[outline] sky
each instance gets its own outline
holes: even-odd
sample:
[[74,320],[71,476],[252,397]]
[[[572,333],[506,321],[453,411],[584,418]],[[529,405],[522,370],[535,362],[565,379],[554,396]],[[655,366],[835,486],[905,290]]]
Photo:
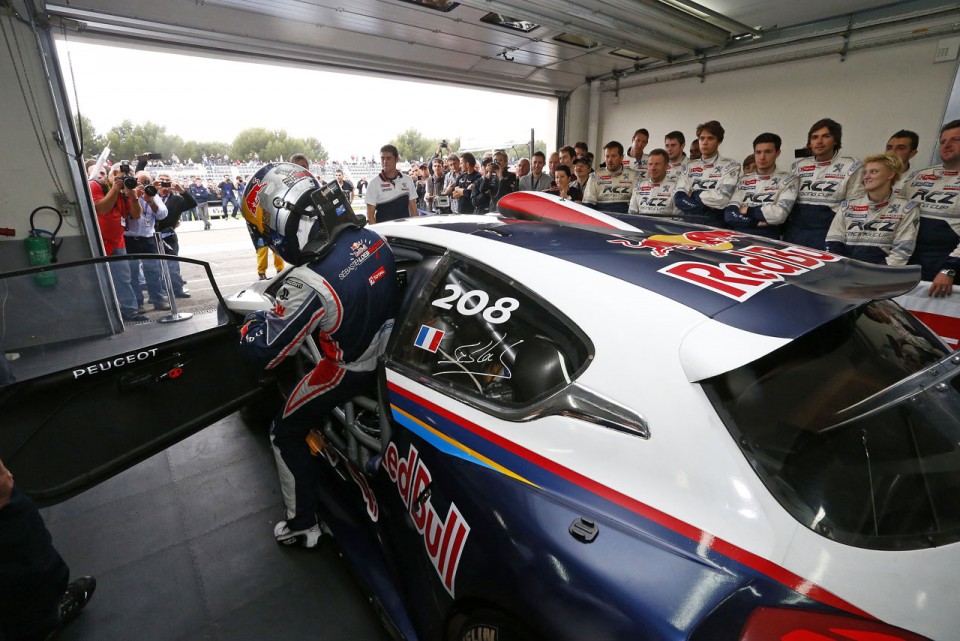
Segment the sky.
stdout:
[[[429,138],[461,139],[462,146],[493,147],[529,139],[532,126],[538,139],[550,142],[555,139],[556,101],[552,99],[426,83],[290,67],[127,49],[124,58],[132,73],[135,92],[103,91],[104,75],[117,59],[115,46],[57,40],[58,54],[72,107],[90,119],[99,135],[129,118],[135,125],[149,121],[165,126],[168,134],[181,136],[185,140],[232,142],[236,134],[247,128],[285,129],[291,137],[316,137],[335,161],[355,156],[379,157],[379,148],[403,131],[413,127]],[[139,70],[155,70],[161,91],[154,95]]]

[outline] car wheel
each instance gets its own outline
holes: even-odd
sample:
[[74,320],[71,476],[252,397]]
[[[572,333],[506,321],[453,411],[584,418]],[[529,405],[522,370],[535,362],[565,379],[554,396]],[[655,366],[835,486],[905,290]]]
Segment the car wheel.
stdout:
[[448,637],[451,641],[540,641],[538,637],[516,619],[504,613],[490,609],[478,609],[468,614],[455,617],[451,623],[452,634]]

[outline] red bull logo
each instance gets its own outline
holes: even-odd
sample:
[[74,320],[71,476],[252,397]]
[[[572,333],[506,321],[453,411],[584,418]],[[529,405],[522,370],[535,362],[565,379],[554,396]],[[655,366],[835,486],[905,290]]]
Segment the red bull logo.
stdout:
[[610,240],[608,242],[633,249],[649,249],[652,255],[659,258],[667,257],[672,250],[693,250],[705,248],[721,251],[733,249],[732,239],[742,235],[734,232],[719,230],[689,231],[681,235],[652,235],[639,241],[634,241],[623,239]]
[[731,256],[740,257],[740,262],[728,262],[715,265],[691,261],[678,262],[658,270],[659,272],[738,301],[743,302],[772,284],[784,281],[786,277],[799,275],[819,268],[826,264],[840,259],[835,255],[800,246],[790,246],[779,249],[761,246],[750,246],[741,250],[729,252]]
[[257,179],[252,179],[244,199],[244,210],[254,219],[252,220],[245,215],[245,218],[255,226],[259,232],[264,232],[262,217],[262,212],[258,209],[259,205],[259,193],[262,189],[264,185]]

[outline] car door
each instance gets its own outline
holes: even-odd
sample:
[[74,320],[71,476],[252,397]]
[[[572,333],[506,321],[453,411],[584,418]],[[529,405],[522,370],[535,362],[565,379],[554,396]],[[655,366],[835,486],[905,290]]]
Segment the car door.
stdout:
[[232,320],[206,262],[168,256],[160,260],[165,281],[175,260],[184,279],[191,283],[191,299],[169,297],[173,310],[150,310],[135,320],[126,320],[119,301],[131,293],[139,271],[135,257],[119,256],[0,274],[0,452],[0,457],[15,476],[18,486],[40,504],[52,504],[69,497],[129,467],[232,412],[260,392],[260,371],[241,357],[236,321]]

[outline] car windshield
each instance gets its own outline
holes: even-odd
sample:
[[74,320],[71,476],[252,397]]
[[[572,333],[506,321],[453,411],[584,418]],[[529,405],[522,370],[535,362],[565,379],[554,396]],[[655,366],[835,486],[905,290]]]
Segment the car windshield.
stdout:
[[929,330],[895,303],[878,300],[859,307],[753,363],[704,381],[704,388],[739,446],[772,494],[797,520],[821,535],[855,546],[878,549],[914,549],[946,544],[960,539],[960,388],[955,377],[960,373],[960,356],[953,356]]

